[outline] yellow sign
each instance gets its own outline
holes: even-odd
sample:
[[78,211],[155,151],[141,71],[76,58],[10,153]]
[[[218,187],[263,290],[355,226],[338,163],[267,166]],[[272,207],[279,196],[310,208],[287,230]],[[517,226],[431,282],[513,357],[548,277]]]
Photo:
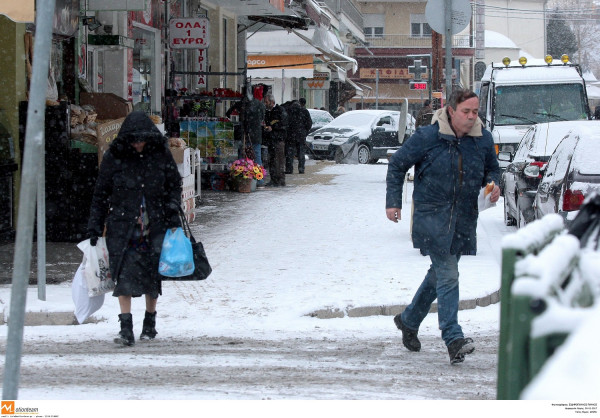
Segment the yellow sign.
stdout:
[[[411,79],[414,77],[409,73],[408,68],[379,68],[379,79]],[[367,79],[377,79],[377,68],[361,68],[359,72],[360,78]],[[428,78],[427,74],[422,75],[422,79],[426,79]]]
[[247,68],[250,69],[268,68],[299,69],[313,69],[313,55],[248,55],[247,62]]

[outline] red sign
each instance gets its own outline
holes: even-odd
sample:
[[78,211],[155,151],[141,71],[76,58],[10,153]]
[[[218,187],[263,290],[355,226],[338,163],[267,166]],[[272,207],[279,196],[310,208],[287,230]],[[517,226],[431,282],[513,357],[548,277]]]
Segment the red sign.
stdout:
[[426,90],[427,88],[427,83],[425,82],[410,82],[409,87],[410,90]]

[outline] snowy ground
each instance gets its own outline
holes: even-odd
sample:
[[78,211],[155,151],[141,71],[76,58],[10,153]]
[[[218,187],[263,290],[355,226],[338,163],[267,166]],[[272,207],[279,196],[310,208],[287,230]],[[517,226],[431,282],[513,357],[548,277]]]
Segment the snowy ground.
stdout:
[[[412,247],[409,234],[410,202],[405,205],[399,225],[386,220],[384,207],[386,165],[340,165],[310,161],[305,177],[291,175],[287,189],[266,189],[248,194],[228,194],[229,205],[201,205],[193,229],[203,242],[214,270],[210,278],[202,283],[166,282],[158,304],[157,341],[125,349],[113,346],[112,338],[119,328],[117,299],[107,295],[105,304],[95,316],[100,322],[74,326],[50,326],[26,327],[19,399],[374,399],[495,399],[495,390],[499,305],[460,311],[459,320],[466,335],[474,338],[477,349],[462,365],[451,366],[437,327],[437,314],[429,314],[419,331],[424,345],[422,353],[410,353],[403,348],[391,316],[347,317],[323,320],[309,316],[315,310],[408,304],[428,267],[428,260]],[[484,297],[500,288],[500,243],[502,236],[515,230],[503,225],[501,200],[498,206],[481,213],[478,231],[479,255],[460,259],[461,299]],[[28,295],[27,311],[67,311],[73,309],[69,283],[48,287],[48,302],[38,301],[33,287]],[[143,300],[133,300],[134,332],[139,335],[144,309]],[[0,305],[8,315],[10,290],[8,286],[0,288]],[[0,325],[0,342],[4,351],[8,327]]]

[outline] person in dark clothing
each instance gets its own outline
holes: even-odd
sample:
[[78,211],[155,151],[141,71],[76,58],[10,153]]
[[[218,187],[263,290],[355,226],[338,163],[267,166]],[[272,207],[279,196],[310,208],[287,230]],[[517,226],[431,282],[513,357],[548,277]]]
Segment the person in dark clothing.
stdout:
[[119,298],[121,330],[114,342],[130,346],[135,343],[131,310],[131,298],[145,295],[146,309],[140,340],[153,339],[157,334],[155,326],[157,298],[162,292],[158,267],[162,244],[166,230],[181,226],[179,211],[181,204],[182,180],[165,138],[144,112],[135,110],[126,117],[118,134],[103,157],[93,195],[88,226],[88,233],[92,245],[96,245],[98,237],[102,236],[105,229],[111,274],[117,284],[112,295]]
[[288,117],[287,113],[283,107],[276,104],[272,94],[267,94],[264,99],[266,108],[265,117],[265,125],[264,129],[265,137],[268,143],[268,150],[270,182],[265,185],[269,187],[281,187],[285,186],[285,142],[287,135]]
[[433,110],[431,106],[431,102],[429,100],[425,100],[424,105],[419,111],[416,118],[415,128],[422,126],[426,126],[430,124],[433,114]]
[[[414,189],[413,193],[414,211],[412,233],[413,246],[431,257],[431,266],[410,305],[393,320],[401,331],[403,344],[409,351],[420,351],[421,345],[417,337],[419,326],[427,314],[434,299],[438,299],[438,322],[452,364],[462,362],[466,354],[472,353],[475,349],[472,338],[465,338],[457,318],[459,299],[458,263],[462,255],[474,255],[476,251],[476,231],[478,215],[478,196],[482,187],[493,181],[498,184],[500,172],[491,133],[484,129],[478,116],[479,100],[473,91],[457,89],[452,94],[446,107],[436,111],[432,124],[418,129],[390,159],[387,172],[386,215],[389,220],[397,223],[401,218],[403,184],[407,171],[414,165]],[[496,184],[491,193],[491,201],[496,202],[501,194]]]
[[288,112],[288,132],[285,149],[286,158],[285,169],[286,174],[293,174],[293,169],[294,157],[298,158],[298,171],[301,175],[305,170],[305,155],[306,137],[312,125],[312,120],[308,111],[304,106],[306,102],[303,98],[298,101],[293,101],[286,109]]
[[[243,87],[242,100],[236,102],[227,110],[226,115],[228,119],[235,110],[239,115],[239,123],[234,128],[234,140],[244,142],[243,134],[246,134],[246,147],[251,147],[254,154],[253,160],[260,165],[263,165],[262,158],[262,144],[263,124],[265,113],[265,105],[260,101],[256,99],[252,95],[248,95]],[[258,187],[262,186],[265,181],[261,180],[256,183]]]
[[595,109],[594,115],[594,119],[599,120],[600,120],[600,106],[596,106]]

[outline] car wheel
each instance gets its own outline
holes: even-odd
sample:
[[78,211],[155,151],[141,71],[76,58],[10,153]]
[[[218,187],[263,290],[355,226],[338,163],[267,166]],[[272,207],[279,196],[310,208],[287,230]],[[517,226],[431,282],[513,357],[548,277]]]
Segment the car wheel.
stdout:
[[370,162],[371,158],[371,152],[368,146],[364,144],[360,145],[357,152],[358,156],[358,163],[361,164],[366,164]]
[[337,147],[334,154],[334,161],[339,164],[340,163],[342,162],[344,155],[343,157],[343,153],[340,147]]
[[506,197],[504,197],[504,222],[506,226],[514,226],[516,223],[515,219],[508,213],[508,208],[506,202]]

